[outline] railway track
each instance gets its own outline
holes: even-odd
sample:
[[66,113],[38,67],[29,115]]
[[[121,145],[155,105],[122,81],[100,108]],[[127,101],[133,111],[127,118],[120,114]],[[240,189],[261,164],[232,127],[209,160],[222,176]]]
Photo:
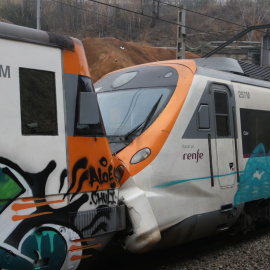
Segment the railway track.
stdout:
[[98,258],[95,262],[92,269],[102,270],[106,269],[115,270],[161,270],[186,269],[190,270],[201,269],[240,269],[259,269],[270,270],[270,226],[263,225],[245,235],[239,234],[234,236],[227,234],[202,239],[163,250],[158,250],[145,254],[137,255],[123,252],[119,246],[115,244],[110,245]]

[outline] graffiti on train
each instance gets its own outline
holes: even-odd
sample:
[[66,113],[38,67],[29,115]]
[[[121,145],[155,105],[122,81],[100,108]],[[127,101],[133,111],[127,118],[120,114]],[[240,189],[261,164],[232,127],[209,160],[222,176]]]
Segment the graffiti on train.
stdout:
[[92,192],[91,195],[91,199],[90,203],[91,205],[93,204],[97,205],[98,204],[102,204],[109,205],[116,204],[116,201],[117,197],[115,193],[115,190],[113,189],[108,190],[104,191],[98,191],[99,187],[97,187],[97,190]]
[[22,255],[9,253],[5,248],[0,247],[0,264],[3,269],[24,269],[28,270],[33,269],[33,264],[36,269],[41,269],[42,266],[46,266],[46,269],[60,269],[62,266],[65,260],[67,248],[65,240],[59,233],[52,228],[42,228],[27,236],[25,240],[23,240],[21,246],[20,251]]
[[0,213],[16,198],[21,194],[25,192],[25,188],[21,185],[19,181],[9,168],[5,167],[4,168],[0,168]]
[[[96,168],[90,164],[89,165],[88,159],[85,157],[78,160],[73,167],[72,171],[71,180],[71,185],[68,191],[65,196],[70,193],[73,193],[70,199],[72,201],[75,196],[80,192],[93,190],[94,191],[98,191],[99,188],[104,185],[108,185],[108,189],[113,189],[120,184],[115,176],[115,169],[112,165],[108,163],[107,159],[103,156],[99,161],[99,167]],[[96,198],[92,198],[92,203],[100,201],[99,197],[97,193],[95,193]],[[108,198],[114,195],[108,193]],[[106,195],[99,195],[103,198]],[[112,199],[111,203],[113,201],[113,197]]]
[[[82,261],[80,260],[92,257],[91,249],[101,245],[99,244],[94,246],[88,245],[86,240],[81,239],[85,230],[93,228],[92,235],[102,232],[106,232],[110,217],[110,212],[97,212],[93,213],[93,218],[86,223],[84,228],[78,228],[75,221],[80,207],[88,202],[90,198],[88,194],[83,194],[68,204],[63,197],[50,201],[46,199],[45,189],[48,178],[55,169],[57,165],[55,161],[50,161],[43,171],[36,173],[30,173],[23,170],[16,164],[11,161],[4,158],[0,158],[0,211],[1,215],[0,230],[0,238],[2,239],[0,249],[0,269],[33,269],[33,264],[36,269],[41,269],[43,265],[48,269],[61,269],[67,255],[71,261]],[[108,193],[108,197],[96,194],[96,191],[92,201],[105,203],[113,200],[112,194]],[[60,187],[60,191],[62,189],[67,175],[66,169],[64,169],[59,177]],[[76,249],[71,247],[75,245],[70,237],[71,234],[76,236]],[[68,255],[68,250],[76,253],[72,256]],[[11,226],[5,226],[8,221],[12,221]],[[52,206],[58,204],[57,208]]]
[[245,166],[245,170],[241,173],[240,177],[239,186],[238,190],[234,198],[234,204],[236,205],[240,203],[252,201],[261,198],[266,198],[270,196],[270,151],[267,155],[263,144],[259,144],[254,150]]

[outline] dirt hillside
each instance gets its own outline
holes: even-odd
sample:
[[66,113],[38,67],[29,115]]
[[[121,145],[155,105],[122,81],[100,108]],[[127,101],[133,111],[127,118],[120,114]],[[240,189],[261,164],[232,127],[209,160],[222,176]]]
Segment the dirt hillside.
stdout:
[[[91,74],[94,82],[95,82],[103,76],[108,73],[112,71],[131,66],[150,62],[166,60],[175,59],[175,50],[170,49],[156,48],[146,45],[137,43],[129,42],[124,42],[119,40],[115,38],[92,38],[90,39],[86,39],[82,41],[85,49],[86,55],[90,69]],[[186,58],[189,59],[198,58],[199,56],[186,51]]]
[[13,23],[1,17],[0,18],[0,22],[8,23],[13,24]]

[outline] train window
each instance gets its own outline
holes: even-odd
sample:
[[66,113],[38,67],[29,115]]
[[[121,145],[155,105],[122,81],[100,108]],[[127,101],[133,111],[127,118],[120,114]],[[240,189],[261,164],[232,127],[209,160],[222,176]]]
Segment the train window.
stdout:
[[55,75],[53,72],[31,69],[21,68],[19,69],[20,83],[20,91],[21,113],[21,127],[23,135],[58,135],[57,123],[56,100]]
[[[94,89],[92,79],[88,77],[83,76],[79,76],[78,81],[78,95],[77,106],[76,123],[74,131],[74,136],[91,136],[95,135],[102,136],[104,135],[104,131],[100,120],[99,111],[96,94],[94,93]],[[82,120],[81,115],[85,115],[83,117],[86,121],[85,123],[81,122]]]
[[229,119],[228,100],[227,93],[223,92],[215,92],[214,94],[215,104],[216,122],[217,136],[222,136],[222,137],[231,135],[230,134],[229,125]]
[[249,158],[253,151],[259,144],[263,144],[266,154],[270,151],[270,128],[269,124],[270,120],[270,111],[255,110],[245,109],[240,109],[241,129],[242,134],[243,154],[245,158]]
[[127,136],[139,134],[149,126],[157,117],[166,105],[170,98],[173,91],[169,88],[158,87],[156,88],[148,88],[132,89],[121,91],[114,91],[98,93],[98,99],[101,112],[107,136]]
[[80,92],[94,92],[94,88],[93,83],[91,78],[83,76],[79,76],[78,81],[78,87]]
[[209,112],[209,108],[208,104],[201,104],[198,110],[198,119],[199,129],[210,129],[210,121]]

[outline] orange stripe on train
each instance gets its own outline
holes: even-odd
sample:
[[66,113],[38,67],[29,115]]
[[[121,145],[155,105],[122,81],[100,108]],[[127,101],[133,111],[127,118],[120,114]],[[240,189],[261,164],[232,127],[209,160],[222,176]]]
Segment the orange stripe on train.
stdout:
[[22,204],[20,203],[16,203],[12,205],[12,209],[13,211],[17,211],[26,209],[38,207],[52,204],[61,203],[66,201],[64,200],[55,200],[57,201],[53,201],[38,203],[26,203]]
[[44,215],[52,214],[52,212],[45,212],[41,213],[28,215],[14,215],[12,218],[13,221],[18,221],[30,218],[32,218]]
[[73,252],[75,251],[89,249],[95,248],[99,248],[103,245],[99,244],[95,244],[97,245],[92,245],[80,246],[72,245],[69,250],[69,251]]
[[89,238],[87,239],[76,239],[71,241],[75,243],[80,242],[85,242],[90,241],[94,241],[97,239]]
[[[127,147],[122,150],[116,155],[120,160],[124,162],[132,177],[149,165],[154,159],[158,154],[166,141],[173,127],[185,101],[194,77],[194,73],[196,72],[196,63],[192,60],[186,60],[181,61],[181,65],[175,60],[171,60],[169,61],[165,61],[150,65],[163,65],[170,66],[177,70],[179,77],[178,84],[173,95],[168,104],[164,110],[154,123],[147,129]],[[148,158],[141,162],[136,164],[130,164],[130,161],[134,154],[145,147],[151,148],[151,154]],[[160,127],[165,127],[161,131]],[[121,181],[121,185],[125,182]]]

